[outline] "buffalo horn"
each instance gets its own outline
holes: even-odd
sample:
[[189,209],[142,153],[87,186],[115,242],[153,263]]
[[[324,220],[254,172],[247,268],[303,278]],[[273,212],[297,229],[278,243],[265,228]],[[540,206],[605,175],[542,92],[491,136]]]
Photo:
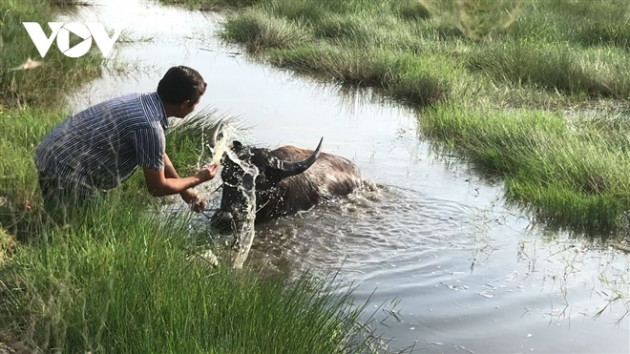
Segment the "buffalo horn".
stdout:
[[303,172],[309,168],[316,160],[318,158],[323,140],[322,136],[315,151],[307,158],[301,161],[292,162],[280,160],[277,167],[279,173],[281,178],[284,178],[299,174]]
[[222,122],[217,123],[213,128],[212,137],[209,145],[213,148],[217,146],[218,140],[222,139],[223,137],[223,129],[224,123]]

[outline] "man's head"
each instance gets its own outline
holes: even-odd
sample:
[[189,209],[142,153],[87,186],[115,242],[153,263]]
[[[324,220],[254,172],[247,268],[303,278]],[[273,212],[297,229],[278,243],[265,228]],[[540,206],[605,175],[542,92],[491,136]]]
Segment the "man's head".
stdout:
[[170,68],[159,82],[157,92],[165,106],[167,115],[182,118],[189,114],[194,110],[201,97],[205,92],[207,85],[202,76],[194,69],[184,66],[176,66]]

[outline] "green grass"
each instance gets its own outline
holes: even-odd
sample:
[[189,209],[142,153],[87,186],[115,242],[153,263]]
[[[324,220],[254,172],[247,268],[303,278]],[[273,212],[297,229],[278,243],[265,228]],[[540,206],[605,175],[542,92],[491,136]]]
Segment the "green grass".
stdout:
[[506,199],[534,213],[541,221],[577,232],[602,235],[627,234],[628,222],[625,215],[630,208],[625,156],[630,149],[627,102],[630,97],[630,4],[622,1],[558,0],[443,1],[439,0],[351,0],[345,1],[261,0],[245,4],[223,0],[221,4],[241,9],[230,13],[222,35],[228,41],[243,44],[251,54],[268,63],[343,85],[373,87],[383,94],[419,110],[419,123],[424,135],[443,148],[457,150],[462,158],[505,179]]
[[[54,8],[46,0],[34,0],[30,1],[0,1],[0,25],[3,45],[3,49],[0,54],[0,105],[59,105],[67,91],[77,88],[77,84],[100,76],[100,66],[101,58],[94,49],[81,58],[66,58],[53,44],[44,59],[40,56],[23,26],[21,22],[36,22],[46,25]],[[25,62],[29,58],[43,62],[42,66],[29,70],[12,70]]]
[[630,91],[630,58],[626,49],[605,47],[576,48],[563,44],[547,44],[543,45],[518,42],[495,43],[476,48],[468,57],[466,64],[470,71],[478,71],[491,77],[496,82],[531,84],[540,90],[560,91],[568,95],[583,96],[590,98],[612,98],[621,100],[627,98]]
[[605,235],[617,227],[627,223],[625,211],[630,200],[630,181],[624,172],[630,161],[625,133],[600,124],[601,122],[585,121],[575,122],[580,128],[568,128],[563,115],[539,111],[516,110],[500,112],[496,111],[485,112],[468,107],[456,107],[445,105],[424,111],[423,128],[426,133],[445,141],[447,146],[465,153],[471,161],[494,173],[505,176],[507,197],[513,201],[523,202],[541,218],[554,225],[571,225],[575,231],[589,233],[595,228]]
[[347,341],[360,309],[349,311],[349,295],[319,295],[326,285],[305,276],[296,282],[288,283],[281,277],[262,277],[250,272],[235,272],[226,267],[213,268],[193,252],[186,222],[176,218],[164,220],[162,216],[146,214],[146,204],[125,193],[114,193],[101,202],[90,206],[72,222],[73,227],[46,228],[42,234],[42,242],[29,246],[22,246],[0,270],[0,299],[0,327],[5,338],[20,338],[33,348],[60,348],[63,352],[201,353],[263,353],[352,352],[360,349],[360,344]]
[[37,236],[41,229],[42,218],[41,209],[42,204],[33,157],[34,152],[37,145],[46,132],[52,128],[54,124],[63,118],[63,114],[55,109],[49,108],[15,108],[11,109],[0,109],[0,155],[2,159],[0,163],[0,203],[0,226],[21,239],[29,239]]

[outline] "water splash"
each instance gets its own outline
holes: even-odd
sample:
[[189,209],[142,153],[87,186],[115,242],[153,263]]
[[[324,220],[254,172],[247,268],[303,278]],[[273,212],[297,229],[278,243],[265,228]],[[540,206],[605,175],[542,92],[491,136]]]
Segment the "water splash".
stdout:
[[213,163],[220,164],[221,159],[225,153],[230,150],[228,148],[232,139],[237,136],[237,129],[230,124],[225,121],[221,121],[213,127],[210,133],[212,137],[209,144],[206,145],[211,154],[211,160]]
[[236,269],[241,269],[249,254],[255,235],[255,229],[254,225],[256,213],[256,196],[255,181],[259,171],[256,166],[246,161],[240,160],[238,156],[230,149],[226,149],[225,152],[231,160],[240,166],[244,172],[241,178],[241,183],[234,187],[241,193],[245,201],[242,205],[232,207],[242,209],[232,213],[234,217],[232,230],[234,237],[234,241],[231,248],[232,252],[232,267]]

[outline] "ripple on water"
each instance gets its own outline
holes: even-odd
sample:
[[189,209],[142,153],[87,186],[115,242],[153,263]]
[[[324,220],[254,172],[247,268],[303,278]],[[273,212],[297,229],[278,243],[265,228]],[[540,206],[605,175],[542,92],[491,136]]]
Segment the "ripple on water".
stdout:
[[330,269],[340,269],[343,274],[348,273],[352,279],[361,279],[361,273],[368,277],[377,276],[383,272],[398,272],[397,267],[406,272],[423,272],[425,267],[432,267],[436,256],[443,250],[467,250],[470,246],[470,237],[461,237],[462,233],[472,234],[476,230],[469,220],[470,208],[454,201],[430,198],[416,191],[387,186],[380,186],[374,189],[364,189],[347,198],[336,199],[322,204],[306,212],[258,226],[256,246],[261,252],[281,260],[281,264],[290,264],[293,271],[302,269],[321,270],[328,274]]

